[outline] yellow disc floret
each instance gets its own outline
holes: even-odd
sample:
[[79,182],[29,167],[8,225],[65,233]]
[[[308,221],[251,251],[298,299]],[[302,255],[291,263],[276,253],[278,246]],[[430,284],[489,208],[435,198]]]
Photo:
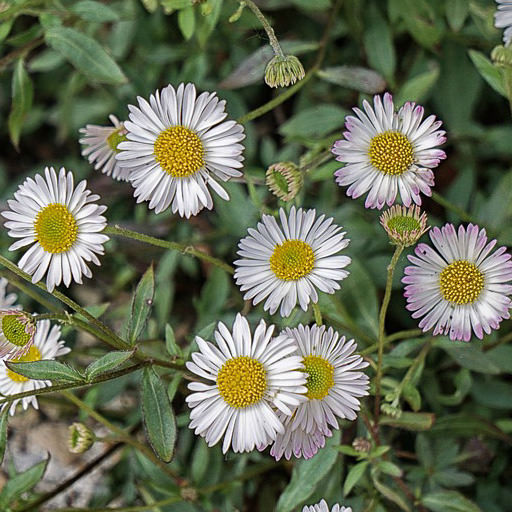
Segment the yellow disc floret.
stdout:
[[[18,358],[12,360],[12,362],[30,362],[37,361],[41,360],[41,354],[38,348],[34,345],[32,345],[26,354]],[[28,378],[21,375],[7,368],[7,376],[13,381],[19,383],[25,382],[29,380]]]
[[275,246],[273,253],[270,258],[270,268],[279,279],[287,281],[297,280],[305,276],[311,272],[314,266],[315,258],[314,252],[310,245],[303,241],[299,240],[288,240],[283,243]]
[[444,299],[450,302],[460,305],[474,303],[478,298],[484,286],[484,275],[476,265],[465,260],[457,260],[445,267],[440,275],[440,290]]
[[221,396],[228,405],[237,408],[244,408],[259,402],[263,397],[267,386],[266,371],[262,363],[252,357],[246,356],[241,356],[227,360],[218,372],[217,381],[217,385]]
[[75,219],[71,213],[65,205],[58,203],[51,203],[42,209],[38,214],[35,220],[34,227],[36,234],[36,239],[45,251],[51,253],[62,253],[68,251],[73,245],[77,238],[78,232],[78,227]]
[[161,132],[158,136],[154,144],[154,154],[157,161],[165,172],[174,177],[179,178],[187,177],[192,175],[199,171],[205,164],[204,156],[205,152],[202,141],[195,132],[183,126],[178,125],[169,128]]
[[412,144],[406,136],[399,132],[393,131],[388,131],[375,135],[371,140],[368,152],[371,164],[380,171],[389,175],[401,175],[410,168],[414,161],[414,152]]
[[22,347],[29,343],[32,337],[32,333],[27,332],[26,323],[22,322],[18,314],[8,314],[2,317],[2,332],[4,336],[10,343],[19,347]]
[[306,382],[307,391],[306,396],[310,399],[316,399],[320,400],[326,397],[330,389],[334,384],[334,367],[330,363],[330,362],[319,356],[309,355],[304,357],[303,361],[307,375],[307,384]]

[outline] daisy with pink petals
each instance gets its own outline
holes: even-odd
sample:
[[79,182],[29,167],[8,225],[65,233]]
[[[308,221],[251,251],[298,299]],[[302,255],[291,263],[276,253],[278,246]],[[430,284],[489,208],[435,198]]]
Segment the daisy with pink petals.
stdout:
[[422,318],[418,326],[425,331],[433,329],[433,335],[448,334],[452,340],[470,341],[472,331],[478,338],[483,339],[483,333],[490,334],[492,329],[498,329],[501,321],[510,317],[509,311],[512,306],[512,302],[509,296],[512,292],[512,256],[506,252],[506,247],[501,247],[492,253],[497,241],[488,241],[485,230],[471,224],[466,227],[460,226],[457,231],[452,224],[447,224],[443,227],[431,229],[430,236],[434,248],[422,243],[415,248],[415,256],[407,256],[413,265],[405,268],[405,276],[401,281],[406,284],[404,296],[408,299],[407,309],[413,312],[413,318]]
[[442,124],[433,114],[423,121],[424,108],[409,101],[396,112],[391,94],[387,93],[382,97],[375,95],[373,108],[367,100],[363,101],[364,112],[358,108],[353,108],[356,116],[346,116],[344,139],[335,142],[332,151],[338,161],[343,162],[344,166],[335,172],[336,182],[341,186],[348,186],[347,195],[354,199],[368,193],[364,207],[381,209],[385,204],[392,205],[399,194],[404,205],[409,207],[412,203],[421,204],[420,192],[430,197],[434,179],[433,169],[447,156],[438,146],[446,142],[445,131],[439,129]]

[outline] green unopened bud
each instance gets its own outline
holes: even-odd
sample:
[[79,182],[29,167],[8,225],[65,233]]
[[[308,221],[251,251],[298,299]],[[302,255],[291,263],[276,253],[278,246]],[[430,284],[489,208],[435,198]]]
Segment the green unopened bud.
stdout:
[[392,417],[397,418],[401,417],[402,411],[399,407],[392,404],[385,403],[381,405],[381,411],[385,414]]
[[491,58],[494,63],[498,66],[503,67],[512,67],[512,48],[499,45],[494,48],[491,53]]
[[266,172],[266,183],[270,190],[275,196],[284,201],[290,201],[298,194],[303,184],[303,178],[302,174],[294,163],[290,162],[280,162],[271,165]]
[[363,453],[367,453],[370,451],[371,447],[371,443],[368,439],[361,437],[356,437],[352,443],[352,447],[357,451]]
[[407,247],[416,243],[419,239],[429,228],[427,225],[427,217],[425,213],[421,213],[420,208],[414,205],[408,208],[399,205],[395,205],[381,215],[380,222],[390,238],[391,243]]
[[94,433],[87,427],[81,423],[73,423],[69,428],[68,447],[70,452],[79,454],[87,451],[95,443],[96,437]]
[[36,329],[35,321],[32,316],[28,313],[14,309],[0,310],[0,358],[5,359],[15,359],[24,355],[30,348],[33,342]]
[[265,83],[271,87],[285,87],[294,84],[304,78],[305,74],[304,69],[299,59],[293,55],[285,56],[276,56],[266,65],[265,76]]

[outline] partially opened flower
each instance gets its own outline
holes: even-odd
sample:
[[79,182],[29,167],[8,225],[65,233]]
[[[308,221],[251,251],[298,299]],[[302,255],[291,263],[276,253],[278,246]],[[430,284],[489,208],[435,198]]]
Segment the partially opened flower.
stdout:
[[191,382],[188,386],[192,392],[186,399],[190,408],[191,428],[198,434],[204,437],[209,447],[215,445],[224,436],[222,449],[224,453],[231,447],[236,452],[243,452],[267,446],[284,428],[275,409],[288,417],[304,398],[302,394],[307,390],[304,386],[306,379],[293,340],[283,335],[272,338],[274,326],[267,327],[262,319],[252,335],[246,318],[238,314],[233,325],[232,334],[221,321],[215,332],[216,345],[195,337],[200,351],[192,354],[192,362],[187,362],[187,369],[211,383]]
[[339,282],[349,275],[349,271],[343,270],[351,261],[350,257],[337,254],[348,246],[349,240],[344,238],[345,232],[341,232],[341,227],[333,223],[333,218],[325,218],[324,214],[317,218],[315,209],[305,211],[292,207],[288,216],[282,207],[279,212],[281,228],[273,216],[264,214],[256,229],[249,229],[249,235],[240,241],[238,255],[242,258],[235,261],[236,268],[234,276],[246,300],[252,299],[255,305],[266,299],[264,309],[274,314],[280,306],[280,315],[287,318],[298,302],[305,312],[310,302],[318,302],[318,290],[331,294],[340,288]]
[[408,208],[398,205],[394,205],[380,216],[380,222],[387,233],[392,243],[397,245],[401,245],[405,247],[415,244],[424,233],[429,229],[427,225],[427,216],[425,212],[421,213],[420,208],[414,205]]
[[357,117],[347,116],[345,125],[344,139],[335,142],[332,151],[345,166],[335,172],[336,182],[341,186],[348,186],[347,195],[355,199],[368,192],[365,203],[366,208],[382,208],[385,204],[392,205],[399,193],[404,206],[410,206],[412,202],[421,204],[420,192],[430,197],[431,188],[434,184],[434,175],[431,169],[436,167],[447,155],[437,147],[446,141],[445,132],[439,129],[442,123],[433,114],[423,121],[424,108],[409,101],[396,113],[391,94],[385,93],[382,101],[379,95],[374,96],[374,108],[365,100],[363,104],[364,112],[357,108],[353,109]]
[[171,206],[172,212],[188,218],[204,208],[212,209],[213,203],[209,188],[213,189],[222,199],[229,200],[229,195],[219,183],[241,175],[243,145],[239,144],[244,138],[243,127],[234,121],[226,121],[225,102],[218,99],[215,93],[205,92],[197,96],[195,86],[180,84],[176,90],[170,85],[150,96],[149,102],[138,96],[139,107],[129,105],[130,121],[125,122],[128,140],[119,144],[120,151],[116,157],[120,165],[130,172],[129,179],[134,187],[137,202],[149,201],[149,207],[159,213]]
[[110,114],[109,118],[113,126],[86,125],[85,128],[81,128],[80,131],[84,136],[78,140],[84,147],[81,154],[88,159],[89,163],[94,164],[94,168],[109,176],[121,181],[128,181],[129,170],[120,166],[115,157],[120,150],[117,145],[126,140],[126,130],[123,123],[120,122],[116,116]]
[[33,342],[36,329],[32,315],[15,309],[10,309],[6,310],[0,310],[0,358],[10,359],[23,356],[30,348]]
[[299,192],[303,184],[303,177],[301,172],[293,162],[280,162],[272,164],[267,170],[265,182],[269,189],[275,196],[284,201],[291,201]]
[[32,277],[32,283],[39,282],[46,274],[46,286],[50,292],[62,282],[68,287],[72,281],[82,284],[82,276],[91,277],[92,273],[88,266],[89,262],[101,265],[96,254],[104,254],[103,244],[109,239],[106,235],[100,233],[106,226],[106,218],[102,215],[107,208],[94,203],[100,198],[86,189],[87,182],[83,180],[75,187],[72,173],[61,168],[58,176],[52,167],[45,169],[45,179],[37,173],[34,179],[28,177],[14,195],[14,200],[8,200],[9,210],[1,213],[8,221],[4,223],[10,237],[20,239],[8,247],[11,251],[31,245],[17,265]]
[[415,256],[407,256],[413,265],[405,268],[405,276],[401,281],[406,284],[404,294],[407,299],[407,309],[413,312],[413,318],[421,318],[419,325],[425,332],[433,328],[433,335],[449,334],[451,340],[470,341],[472,330],[479,339],[483,338],[483,332],[489,334],[492,329],[498,329],[501,321],[510,317],[512,285],[512,266],[511,255],[506,252],[506,247],[501,247],[491,254],[497,240],[488,241],[485,230],[471,224],[465,228],[459,225],[458,232],[452,224],[447,224],[440,229],[436,227],[429,232],[434,248],[421,242],[415,249]]
[[346,507],[336,504],[330,510],[326,501],[323,499],[317,504],[308,506],[304,506],[302,512],[352,512],[352,509],[350,507]]
[[505,28],[503,35],[503,41],[507,47],[512,39],[512,0],[496,0],[497,4],[497,11],[494,16],[495,20],[494,25],[498,28]]
[[[61,332],[60,327],[56,325],[52,326],[49,320],[42,320],[37,323],[36,330],[32,344],[27,352],[22,356],[11,360],[11,362],[30,362],[42,360],[52,360],[71,351],[69,348],[64,346],[64,341],[60,340]],[[36,390],[51,385],[51,382],[47,380],[35,380],[27,378],[7,368],[4,361],[0,361],[0,393],[7,396],[24,392]],[[17,404],[21,402],[23,409],[26,410],[30,404],[36,409],[38,409],[38,404],[36,396],[31,396],[13,400],[10,404],[6,403],[0,406],[0,410],[9,406],[9,411],[12,416],[14,414]]]
[[17,300],[17,295],[14,293],[7,293],[6,288],[8,284],[8,279],[1,277],[0,280],[0,309],[19,309],[21,306],[13,306]]

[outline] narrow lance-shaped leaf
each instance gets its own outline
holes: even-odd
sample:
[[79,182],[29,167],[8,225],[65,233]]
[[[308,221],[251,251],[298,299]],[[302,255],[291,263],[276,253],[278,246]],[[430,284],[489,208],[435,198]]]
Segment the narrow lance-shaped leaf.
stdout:
[[148,439],[153,449],[160,459],[166,462],[170,462],[173,456],[176,439],[176,423],[174,413],[166,391],[159,377],[152,368],[145,368],[142,381],[142,408],[145,428]]
[[55,50],[64,56],[70,63],[87,77],[91,81],[116,85],[125,83],[127,80],[120,68],[99,43],[92,38],[78,31],[68,27],[59,27],[55,26],[46,30],[45,37],[46,43]]
[[182,357],[183,353],[181,348],[177,345],[175,337],[173,328],[168,324],[166,324],[165,333],[165,339],[167,352],[172,356],[178,357]]
[[21,131],[24,120],[32,105],[33,97],[33,87],[32,82],[25,68],[23,59],[19,59],[14,69],[12,80],[12,100],[11,109],[8,120],[8,127],[11,140],[14,146],[18,148]]
[[86,368],[85,373],[87,380],[93,380],[96,376],[114,369],[130,358],[134,353],[133,349],[132,351],[118,351],[110,352],[100,358],[92,363]]
[[81,374],[73,368],[65,364],[52,360],[39,360],[41,361],[27,362],[16,362],[6,361],[5,364],[11,371],[24,376],[30,379],[39,380],[48,380],[74,383],[83,381],[84,380]]
[[131,314],[128,329],[128,339],[130,343],[134,343],[138,339],[144,328],[149,317],[153,302],[155,285],[153,265],[151,265],[140,280],[138,284],[132,299]]
[[386,85],[386,81],[380,74],[375,71],[361,67],[349,66],[337,66],[335,67],[329,67],[318,71],[317,74],[321,79],[339,86],[370,94],[376,94],[384,91]]
[[0,414],[0,464],[2,463],[5,452],[7,441],[7,431],[9,412],[9,405],[5,405],[4,410]]
[[431,413],[409,412],[403,412],[398,418],[392,417],[381,417],[380,422],[381,425],[386,425],[413,431],[418,431],[429,430],[435,422],[435,415]]
[[352,489],[362,477],[369,463],[368,461],[364,461],[359,463],[352,466],[346,477],[343,489],[344,496],[348,495]]

